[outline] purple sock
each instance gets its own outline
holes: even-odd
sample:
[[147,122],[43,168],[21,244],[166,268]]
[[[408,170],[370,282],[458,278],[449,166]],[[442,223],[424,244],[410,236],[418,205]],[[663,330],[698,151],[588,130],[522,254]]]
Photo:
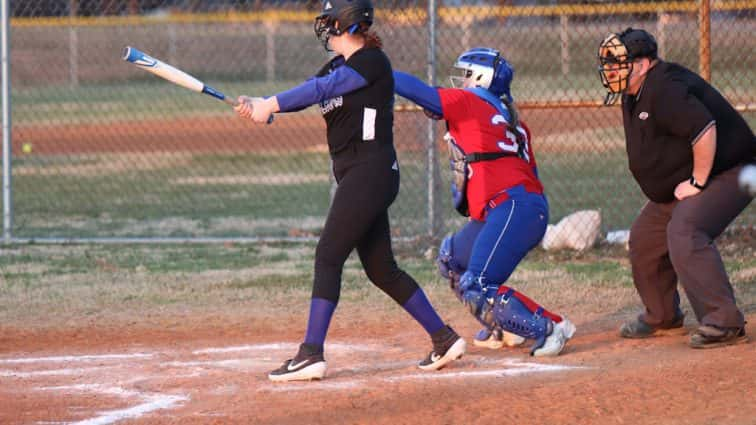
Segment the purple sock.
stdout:
[[444,323],[428,300],[422,289],[418,288],[405,304],[402,306],[414,319],[420,323],[429,334],[432,334],[444,327]]
[[315,344],[323,346],[332,316],[336,306],[336,304],[328,300],[321,298],[312,298],[310,308],[309,318],[304,342],[310,344]]

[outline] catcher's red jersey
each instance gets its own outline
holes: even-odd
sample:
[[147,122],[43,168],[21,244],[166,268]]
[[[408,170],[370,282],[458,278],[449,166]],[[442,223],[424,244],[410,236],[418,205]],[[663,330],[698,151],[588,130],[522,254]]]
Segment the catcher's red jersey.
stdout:
[[[452,88],[439,88],[443,117],[447,121],[450,134],[466,154],[477,152],[517,152],[516,137],[508,131],[504,117],[490,104],[470,91]],[[500,202],[507,199],[506,189],[522,184],[529,193],[543,193],[543,186],[535,175],[536,162],[530,143],[530,133],[524,123],[520,122],[519,131],[525,135],[526,146],[524,158],[509,156],[490,161],[481,161],[470,164],[471,171],[468,175],[467,198],[470,214],[473,219],[484,220],[487,205],[490,201]]]

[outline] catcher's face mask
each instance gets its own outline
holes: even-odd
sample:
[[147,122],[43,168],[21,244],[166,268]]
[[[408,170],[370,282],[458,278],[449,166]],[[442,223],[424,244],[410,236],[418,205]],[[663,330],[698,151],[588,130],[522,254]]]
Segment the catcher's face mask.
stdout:
[[632,71],[633,63],[626,47],[616,34],[610,34],[601,43],[598,50],[599,65],[598,70],[602,83],[608,92],[604,102],[605,105],[610,105],[614,103],[620,94],[624,92],[627,88],[630,75]]

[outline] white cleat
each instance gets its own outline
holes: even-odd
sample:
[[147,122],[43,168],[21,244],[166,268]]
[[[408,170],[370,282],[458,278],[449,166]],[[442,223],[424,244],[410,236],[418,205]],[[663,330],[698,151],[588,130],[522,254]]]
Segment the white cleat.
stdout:
[[419,368],[423,370],[439,370],[449,363],[462,357],[466,350],[466,341],[458,335],[452,328],[447,325],[446,326],[430,336],[433,342],[433,349],[424,360],[419,363]]
[[526,338],[520,336],[503,330],[503,335],[502,340],[504,344],[509,347],[515,347],[523,344],[526,340]]
[[428,356],[428,357],[419,364],[419,368],[423,370],[438,370],[442,368],[453,361],[462,357],[466,350],[466,343],[464,339],[458,338],[448,349],[442,356],[434,351],[432,351]]
[[552,356],[556,356],[560,354],[568,340],[572,338],[576,330],[575,325],[564,316],[563,319],[560,323],[555,324],[551,334],[546,339],[543,346],[533,351],[532,355],[537,357]]
[[515,347],[524,343],[526,339],[525,338],[509,332],[498,329],[491,331],[483,327],[476,335],[473,340],[473,346],[492,349],[499,349],[504,346],[511,347]]
[[280,367],[268,374],[268,380],[275,382],[300,381],[320,380],[325,377],[327,366],[322,353],[299,359],[296,358],[288,360]]

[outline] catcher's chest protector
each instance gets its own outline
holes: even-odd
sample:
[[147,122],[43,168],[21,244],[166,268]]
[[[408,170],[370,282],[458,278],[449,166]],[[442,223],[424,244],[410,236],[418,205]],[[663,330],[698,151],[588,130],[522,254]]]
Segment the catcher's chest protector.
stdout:
[[456,142],[452,135],[447,131],[443,138],[447,143],[451,169],[453,173],[453,177],[451,187],[454,205],[455,209],[463,216],[469,216],[469,211],[466,196],[466,189],[469,172],[470,172],[465,153],[462,149]]

